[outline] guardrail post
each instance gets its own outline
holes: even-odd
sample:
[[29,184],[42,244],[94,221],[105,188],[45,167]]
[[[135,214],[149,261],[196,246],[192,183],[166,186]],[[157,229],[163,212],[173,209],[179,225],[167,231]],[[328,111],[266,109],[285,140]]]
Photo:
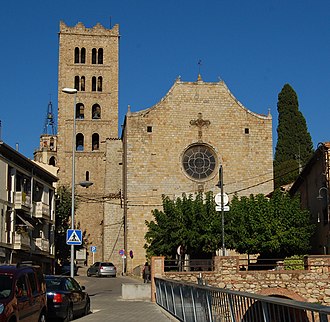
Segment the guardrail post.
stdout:
[[154,277],[163,277],[164,273],[164,261],[165,257],[164,256],[160,256],[158,257],[152,257],[151,260],[151,302],[156,302],[156,289],[155,284]]

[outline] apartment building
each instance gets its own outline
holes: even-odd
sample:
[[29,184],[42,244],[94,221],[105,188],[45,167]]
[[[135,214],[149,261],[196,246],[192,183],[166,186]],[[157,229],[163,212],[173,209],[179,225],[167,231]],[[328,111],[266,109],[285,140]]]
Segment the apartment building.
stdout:
[[57,180],[57,177],[0,140],[0,263],[15,263],[25,261],[31,261],[35,264],[40,265],[45,273],[52,272],[54,264],[54,257],[55,253],[54,244],[55,202],[55,191],[54,184]]

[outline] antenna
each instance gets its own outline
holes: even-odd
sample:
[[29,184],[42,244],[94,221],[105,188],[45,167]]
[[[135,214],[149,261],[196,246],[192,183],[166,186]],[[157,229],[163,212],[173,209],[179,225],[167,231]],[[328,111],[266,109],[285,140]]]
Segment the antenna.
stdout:
[[48,105],[46,118],[45,121],[43,134],[48,134],[55,135],[55,124],[53,111],[52,106],[52,102],[50,101]]

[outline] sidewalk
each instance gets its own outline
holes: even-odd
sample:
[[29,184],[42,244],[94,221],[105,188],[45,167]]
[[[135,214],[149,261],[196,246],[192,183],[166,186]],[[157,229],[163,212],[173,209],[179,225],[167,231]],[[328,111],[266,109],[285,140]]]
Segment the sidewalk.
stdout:
[[[92,305],[92,313],[79,319],[79,321],[90,322],[109,321],[142,322],[149,321],[164,322],[179,321],[155,303],[150,301],[136,300],[122,300],[121,293],[117,295],[113,294],[106,296],[99,296],[97,299],[97,305]],[[83,269],[77,273],[80,273],[82,277],[77,277],[78,282],[85,279]],[[135,281],[129,278],[134,283],[143,283],[143,281]]]

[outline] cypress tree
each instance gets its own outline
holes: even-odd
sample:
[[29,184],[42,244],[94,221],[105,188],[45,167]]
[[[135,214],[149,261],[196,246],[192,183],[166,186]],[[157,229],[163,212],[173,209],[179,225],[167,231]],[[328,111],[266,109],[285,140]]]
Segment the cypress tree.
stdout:
[[294,181],[298,177],[300,169],[306,164],[313,153],[313,146],[311,137],[308,131],[306,121],[303,115],[299,110],[298,98],[296,93],[289,84],[285,84],[278,96],[278,102],[277,106],[278,112],[278,125],[277,129],[278,139],[275,152],[274,167],[274,181],[275,188]]

